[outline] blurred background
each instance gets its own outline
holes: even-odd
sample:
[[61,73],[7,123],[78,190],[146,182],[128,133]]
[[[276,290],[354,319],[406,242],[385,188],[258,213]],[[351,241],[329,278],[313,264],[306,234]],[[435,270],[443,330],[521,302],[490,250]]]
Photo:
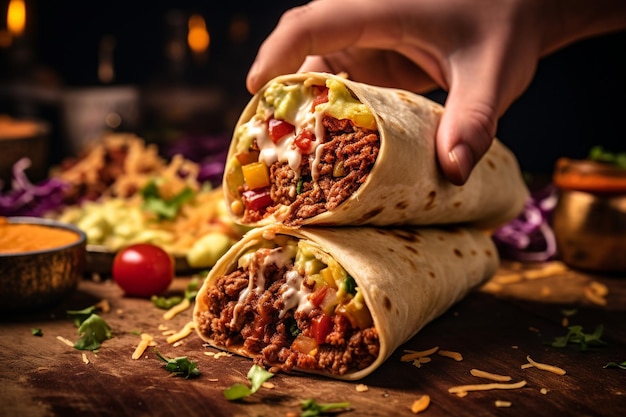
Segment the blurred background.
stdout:
[[[11,139],[21,135],[46,138],[39,162],[47,168],[80,151],[85,145],[106,131],[134,132],[149,142],[158,143],[165,149],[183,141],[221,138],[226,145],[238,116],[250,97],[245,88],[245,76],[260,44],[273,28],[284,11],[305,1],[252,2],[245,0],[214,1],[184,0],[155,2],[110,0],[106,2],[25,0],[0,0],[0,167],[9,163],[1,159]],[[624,119],[626,115],[626,33],[619,33],[581,42],[544,59],[539,65],[536,78],[525,94],[515,103],[500,121],[498,135],[518,156],[523,170],[534,173],[550,173],[558,156],[584,158],[593,144],[616,152],[625,150]],[[443,92],[437,91],[428,95],[441,103],[446,99]],[[43,171],[33,173],[35,180],[46,175]],[[34,121],[36,125],[19,124],[18,121]],[[32,150],[35,145],[27,144],[22,151]]]

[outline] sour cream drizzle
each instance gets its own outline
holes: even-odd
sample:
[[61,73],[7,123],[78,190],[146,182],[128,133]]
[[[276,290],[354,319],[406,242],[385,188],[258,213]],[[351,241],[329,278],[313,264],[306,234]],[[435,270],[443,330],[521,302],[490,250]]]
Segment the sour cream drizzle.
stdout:
[[[248,271],[249,275],[248,286],[240,292],[237,303],[233,310],[233,317],[230,323],[231,328],[235,326],[240,312],[245,304],[251,292],[254,292],[257,296],[261,296],[265,289],[266,280],[265,275],[265,271],[268,266],[275,264],[279,269],[284,267],[291,263],[295,255],[291,250],[287,250],[282,247],[271,249],[259,249],[251,255]],[[279,291],[284,304],[283,308],[278,315],[281,319],[287,311],[297,306],[297,311],[304,310],[309,311],[314,307],[307,298],[311,291],[302,285],[304,278],[296,270],[291,270],[286,273],[286,282]],[[260,265],[260,268],[249,267],[253,265]]]
[[324,115],[322,111],[311,112],[311,109],[314,97],[310,94],[300,105],[296,114],[295,120],[292,121],[295,127],[294,131],[280,140],[276,144],[272,141],[269,135],[266,122],[257,117],[248,122],[248,132],[256,138],[258,147],[260,149],[259,160],[269,167],[276,162],[286,162],[295,173],[298,178],[300,174],[299,169],[303,155],[302,151],[295,145],[294,140],[300,131],[307,129],[314,133],[315,138],[306,152],[308,154],[314,154],[315,158],[310,161],[313,179],[316,180],[318,176],[316,167],[319,163],[319,158],[321,154],[320,148],[323,144],[325,137],[325,131],[321,121]]

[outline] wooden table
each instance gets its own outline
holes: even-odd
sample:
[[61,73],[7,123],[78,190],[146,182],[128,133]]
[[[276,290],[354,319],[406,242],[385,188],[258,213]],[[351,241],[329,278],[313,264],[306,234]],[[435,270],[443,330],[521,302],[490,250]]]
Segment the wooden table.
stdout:
[[[169,320],[162,319],[163,312],[146,300],[123,297],[119,288],[109,280],[100,281],[83,280],[75,294],[51,311],[2,318],[0,325],[0,416],[14,417],[45,416],[277,416],[299,415],[299,400],[314,398],[319,402],[350,401],[350,410],[340,414],[347,416],[411,416],[411,404],[423,395],[430,395],[431,403],[423,416],[532,416],[537,415],[622,416],[626,410],[626,370],[603,368],[607,362],[626,362],[626,277],[595,276],[573,271],[549,270],[555,265],[542,265],[536,277],[518,265],[506,264],[488,284],[459,303],[404,345],[375,373],[356,383],[296,374],[277,374],[270,380],[271,384],[241,402],[228,402],[223,395],[224,390],[235,382],[244,383],[252,361],[234,356],[210,356],[215,350],[205,347],[195,332],[176,345],[168,343],[163,332],[180,329],[192,319],[190,309]],[[104,342],[97,352],[75,350],[56,337],[75,341],[78,337],[76,328],[64,311],[91,306],[103,299],[108,300],[111,310],[100,314],[113,329],[113,338]],[[130,359],[143,331],[153,335],[160,353],[168,357],[185,356],[199,364],[201,377],[184,380],[167,372],[150,347],[139,360]],[[569,325],[581,325],[588,334],[599,324],[604,324],[604,346],[580,352],[575,345],[557,349],[550,345],[555,337],[565,335],[564,318],[568,315]],[[452,386],[493,382],[470,374],[472,368],[512,376],[511,382],[528,381],[522,389],[471,392],[463,398],[447,391]],[[405,349],[424,350],[435,346],[462,354],[461,362],[433,353],[430,362],[418,366],[399,360]],[[539,362],[559,366],[568,372],[564,376],[533,367],[522,369],[528,356]],[[177,278],[171,291],[182,291],[190,278]],[[42,337],[32,336],[31,328],[41,328]],[[497,407],[496,401],[510,401],[510,407]]]

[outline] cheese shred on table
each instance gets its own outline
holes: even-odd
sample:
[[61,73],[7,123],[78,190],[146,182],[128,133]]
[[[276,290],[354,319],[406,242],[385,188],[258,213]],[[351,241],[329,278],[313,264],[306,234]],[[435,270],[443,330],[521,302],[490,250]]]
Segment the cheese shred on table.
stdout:
[[456,361],[462,361],[463,357],[461,353],[453,351],[443,350],[439,350],[437,353],[441,356],[447,357],[452,359]]
[[477,369],[471,369],[470,371],[471,375],[478,377],[492,380],[500,382],[507,382],[512,380],[511,376],[505,375],[501,375],[488,372]]
[[404,362],[410,362],[420,358],[429,356],[435,353],[440,348],[438,347],[433,347],[433,348],[426,350],[422,351],[404,350],[405,354],[401,356],[401,361]]
[[466,393],[470,391],[481,391],[499,389],[517,389],[525,386],[527,382],[523,380],[516,383],[507,384],[501,383],[477,384],[457,386],[449,388],[448,392],[453,394]]
[[141,334],[141,339],[135,350],[132,355],[131,358],[135,360],[140,358],[143,354],[148,346],[149,346],[154,343],[154,340],[152,336],[148,334],[144,333]]
[[177,342],[182,339],[190,335],[193,331],[195,327],[193,322],[191,321],[187,323],[186,323],[184,327],[178,332],[177,333],[172,335],[167,338],[167,343],[171,344]]
[[525,364],[520,367],[523,369],[530,367],[535,367],[542,370],[548,371],[554,373],[558,375],[565,375],[566,371],[563,369],[556,366],[537,362],[531,359],[530,356],[527,356],[528,364]]
[[167,320],[171,320],[173,318],[178,314],[186,310],[190,307],[191,304],[189,299],[188,298],[184,298],[180,303],[172,307],[167,311],[163,314],[163,319]]
[[419,399],[414,401],[411,407],[411,409],[412,413],[417,414],[421,412],[426,410],[429,407],[430,403],[430,396],[428,395],[422,395]]

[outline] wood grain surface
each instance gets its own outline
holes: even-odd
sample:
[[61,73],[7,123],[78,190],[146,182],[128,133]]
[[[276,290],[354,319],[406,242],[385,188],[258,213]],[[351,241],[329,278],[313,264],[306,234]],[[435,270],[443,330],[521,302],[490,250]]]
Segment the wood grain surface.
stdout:
[[[420,416],[623,416],[626,409],[626,370],[604,368],[607,362],[626,362],[626,277],[597,276],[563,269],[557,264],[528,267],[507,263],[490,282],[454,306],[394,353],[382,367],[362,381],[346,382],[299,374],[277,374],[255,394],[239,402],[226,401],[222,392],[234,383],[247,383],[246,375],[252,364],[250,360],[234,356],[210,356],[218,351],[204,346],[195,332],[177,344],[167,343],[166,330],[179,331],[192,317],[189,309],[169,320],[148,300],[124,297],[118,287],[109,280],[100,281],[84,280],[74,294],[60,305],[46,311],[5,315],[0,322],[0,416],[15,417],[42,416],[186,416],[296,416],[300,414],[300,401],[309,397],[321,402],[350,401],[350,409],[339,414],[343,416],[412,416],[411,404],[425,394],[431,397],[430,405]],[[97,352],[80,351],[61,342],[57,336],[73,341],[78,339],[77,329],[65,311],[88,307],[104,299],[109,301],[110,311],[99,313],[113,329],[113,338],[105,341]],[[201,375],[194,379],[183,379],[167,372],[151,346],[137,361],[130,358],[144,332],[154,336],[158,351],[168,357],[185,356],[198,363]],[[587,333],[601,323],[604,327],[604,346],[581,352],[574,345],[556,349],[550,345],[555,337],[566,335],[566,325],[582,325]],[[470,374],[473,368],[513,377],[511,382],[526,381],[526,385],[520,389],[470,392],[464,398],[447,392],[452,386],[493,382]],[[436,347],[462,354],[461,362],[435,353],[419,367],[400,360],[404,349],[423,350]],[[521,369],[529,356],[536,361],[562,367],[567,374],[559,375],[536,368]],[[190,277],[179,277],[171,289],[173,293],[183,291]],[[44,334],[39,337],[31,335],[31,328],[40,328]],[[506,408],[496,406],[497,400],[511,402]]]

